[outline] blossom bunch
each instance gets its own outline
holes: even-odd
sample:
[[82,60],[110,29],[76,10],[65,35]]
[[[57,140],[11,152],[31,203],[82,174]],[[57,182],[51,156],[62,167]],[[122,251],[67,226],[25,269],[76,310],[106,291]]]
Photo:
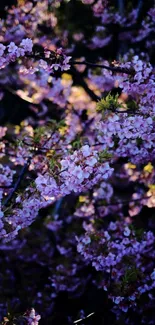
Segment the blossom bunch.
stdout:
[[[129,307],[133,308],[137,305],[137,301],[142,294],[151,292],[155,287],[154,276],[154,271],[152,259],[154,258],[154,254],[153,247],[155,238],[152,232],[145,232],[140,234],[138,230],[134,229],[123,222],[118,221],[110,223],[106,231],[98,231],[95,229],[90,230],[83,236],[77,239],[78,242],[77,247],[78,252],[83,255],[84,259],[90,263],[98,271],[102,273],[102,277],[98,284],[101,289],[101,287],[107,292],[109,297],[122,311],[127,312]],[[145,266],[144,262],[147,257],[148,262]]]
[[154,134],[153,121],[151,117],[144,118],[143,116],[129,116],[125,113],[118,115],[114,114],[109,116],[107,120],[102,122],[102,121],[97,124],[97,130],[98,134],[97,136],[98,142],[103,145],[103,149],[107,149],[111,151],[114,150],[116,157],[125,157],[130,156],[132,162],[134,159],[138,162],[150,159],[154,152]]
[[99,155],[97,151],[92,149],[87,144],[79,150],[74,151],[74,153],[68,156],[60,161],[60,174],[58,177],[57,183],[51,176],[47,174],[43,176],[39,175],[35,181],[37,189],[43,196],[51,197],[61,195],[66,195],[72,192],[78,192],[85,191],[90,188],[94,186],[98,182],[104,179],[108,179],[111,175],[113,170],[106,161],[105,163],[100,163],[99,159]]
[[32,52],[32,49],[33,45],[32,40],[27,38],[28,39],[23,39],[19,46],[16,46],[14,42],[12,42],[6,47],[5,45],[1,44],[0,45],[0,66],[1,70],[3,68],[11,62],[15,61],[18,58],[26,56],[24,55]]
[[[4,68],[10,63],[15,61],[19,58],[21,58],[25,57],[25,55],[29,56],[31,54],[33,54],[32,56],[37,57],[38,53],[37,54],[33,53],[33,43],[31,39],[27,38],[25,40],[24,38],[18,46],[14,44],[16,43],[12,42],[7,46],[0,44],[0,69]],[[69,61],[71,57],[68,57],[63,54],[62,48],[58,48],[54,54],[54,58],[52,57],[51,52],[46,50],[43,56],[44,60],[42,59],[39,60],[39,67],[43,68],[45,70],[50,70],[50,71],[59,69],[60,68],[63,72],[63,70],[67,70],[70,68]],[[34,70],[32,67],[32,72],[38,71],[34,67]],[[49,61],[49,66],[48,64],[46,61]],[[58,62],[59,63],[54,63],[54,61]],[[26,73],[26,68],[25,71]]]

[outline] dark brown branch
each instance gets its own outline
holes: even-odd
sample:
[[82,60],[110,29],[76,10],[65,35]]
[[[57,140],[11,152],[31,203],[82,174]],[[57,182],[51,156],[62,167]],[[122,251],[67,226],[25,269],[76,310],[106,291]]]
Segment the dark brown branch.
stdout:
[[[132,68],[126,68],[113,66],[109,66],[101,64],[93,63],[86,61],[78,61],[70,60],[69,63],[71,66],[78,65],[85,65],[91,67],[97,68],[97,67],[108,70],[115,72],[118,72],[127,74],[132,75],[134,73],[134,69]],[[36,54],[38,55],[32,54],[26,55],[27,57],[32,58],[36,60],[38,60],[42,59],[48,63],[49,64],[55,63],[56,59],[54,57],[52,58],[46,58],[44,54],[38,53],[40,54]]]
[[23,177],[28,169],[29,165],[31,161],[31,157],[29,157],[27,161],[22,168],[19,175],[17,180],[12,190],[5,200],[3,204],[3,206],[7,207],[5,206],[7,206],[9,202],[12,198],[14,194],[17,190],[18,189],[21,182],[23,178]]
[[115,72],[118,72],[132,75],[134,73],[134,69],[130,68],[132,69],[123,68],[121,67],[107,66],[102,64],[98,64],[85,61],[70,61],[70,64],[73,65],[84,65],[96,68],[98,67],[101,68]]

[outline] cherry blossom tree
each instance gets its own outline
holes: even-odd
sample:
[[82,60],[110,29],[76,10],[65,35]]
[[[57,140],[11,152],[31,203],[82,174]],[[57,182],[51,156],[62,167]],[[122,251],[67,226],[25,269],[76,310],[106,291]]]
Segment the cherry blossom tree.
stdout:
[[155,225],[154,218],[155,196],[155,90],[153,50],[154,42],[154,20],[155,12],[152,1],[145,1],[65,0],[22,1],[18,0],[5,8],[0,21],[0,193],[0,249],[1,269],[0,320],[3,325],[16,324],[74,324],[78,323],[101,324],[137,324],[154,324],[155,291]]

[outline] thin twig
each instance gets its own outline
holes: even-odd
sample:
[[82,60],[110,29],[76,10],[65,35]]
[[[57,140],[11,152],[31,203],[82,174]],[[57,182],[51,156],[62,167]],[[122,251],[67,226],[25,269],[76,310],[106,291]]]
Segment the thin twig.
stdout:
[[93,312],[91,313],[85,317],[77,320],[73,322],[75,323],[73,324],[77,324],[87,319],[95,314],[95,312]]

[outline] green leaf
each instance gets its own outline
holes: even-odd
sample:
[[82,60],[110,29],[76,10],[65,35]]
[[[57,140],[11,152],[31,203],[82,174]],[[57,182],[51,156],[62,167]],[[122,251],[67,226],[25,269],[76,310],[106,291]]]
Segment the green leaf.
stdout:
[[106,110],[110,110],[114,112],[118,109],[117,108],[121,107],[121,105],[118,101],[119,94],[118,96],[118,94],[114,96],[110,95],[112,94],[110,93],[105,97],[107,98],[102,98],[97,104],[97,111],[104,113]]

